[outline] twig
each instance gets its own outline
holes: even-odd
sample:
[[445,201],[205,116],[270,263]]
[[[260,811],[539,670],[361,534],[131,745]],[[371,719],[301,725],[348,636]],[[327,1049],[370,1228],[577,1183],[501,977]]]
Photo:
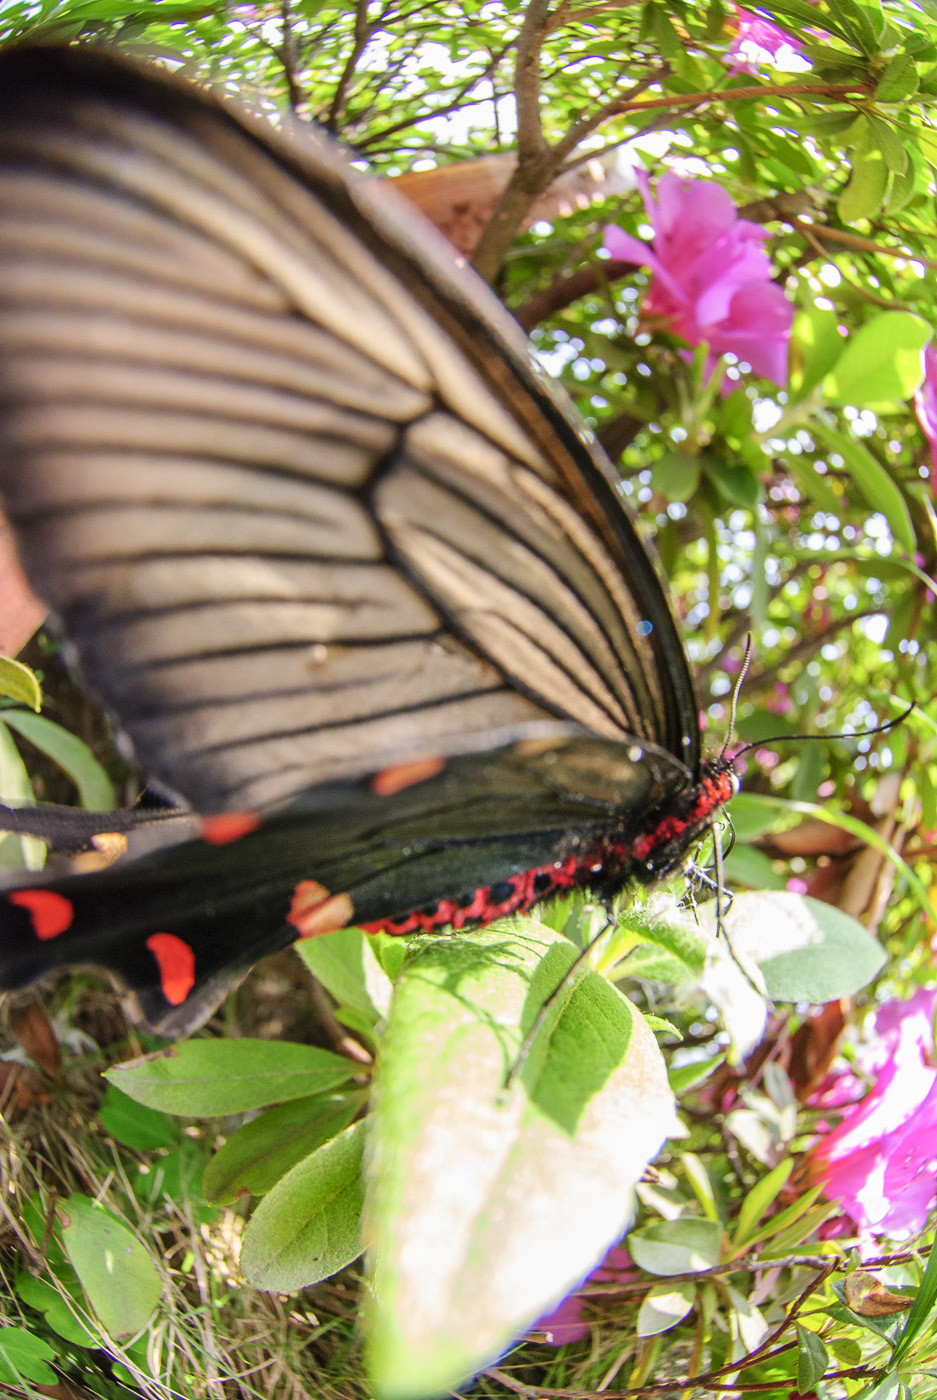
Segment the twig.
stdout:
[[[701,1271],[691,1271],[666,1276],[668,1283],[701,1282],[708,1278],[740,1272],[753,1273],[785,1267],[803,1267],[836,1271],[850,1267],[849,1261],[832,1259],[827,1255],[794,1254],[778,1258],[743,1258],[718,1264]],[[616,1283],[590,1285],[578,1291],[584,1296],[615,1296],[624,1294],[644,1292],[658,1285],[661,1280],[651,1277],[646,1279]],[[883,1263],[874,1267],[885,1267]]]
[[[937,270],[937,260],[907,249],[890,247],[852,233],[825,225],[809,223],[793,216],[789,221],[793,228],[814,243],[826,240],[838,242],[846,246],[873,254],[895,258],[902,258],[920,263],[930,270]],[[829,255],[828,250],[823,249],[824,255]]]
[[831,99],[868,96],[869,88],[864,82],[837,84],[757,84],[736,88],[726,88],[707,93],[672,94],[622,106],[609,115],[621,115],[668,108],[692,107],[699,103],[719,100],[740,101],[770,97],[791,98],[805,96]]
[[[724,1381],[723,1377],[734,1376],[768,1354],[773,1357],[787,1351],[797,1343],[791,1342],[775,1349],[775,1343],[794,1322],[810,1298],[825,1282],[834,1269],[828,1266],[804,1289],[785,1318],[761,1344],[746,1355],[710,1372],[684,1379],[674,1378],[619,1391],[603,1391],[603,1400],[629,1400],[642,1395],[661,1395],[690,1388],[718,1392],[747,1392],[778,1391],[778,1381],[745,1383]],[[582,1391],[542,1387],[531,1387],[492,1367],[483,1373],[500,1382],[516,1393],[533,1397],[548,1397],[552,1400],[583,1400]],[[871,1368],[856,1367],[837,1374],[846,1377],[865,1376]]]
[[499,271],[506,251],[536,196],[550,183],[560,163],[544,139],[540,110],[541,89],[540,56],[549,20],[549,0],[530,0],[518,35],[514,82],[517,122],[518,161],[475,248],[472,263],[481,276],[491,282]]
[[298,63],[298,46],[292,29],[290,0],[282,0],[280,11],[282,31],[282,41],[280,47],[274,50],[281,64],[286,80],[290,107],[295,113],[305,102],[305,95],[298,81],[296,74]]
[[550,316],[635,270],[636,265],[615,259],[600,260],[596,266],[583,268],[573,274],[557,278],[541,291],[513,310],[513,314],[523,328],[528,331]]
[[[468,98],[469,93],[477,84],[487,80],[493,82],[499,66],[509,46],[505,45],[493,54],[488,64],[457,87],[454,95],[450,100],[423,113],[402,118],[382,128],[370,137],[364,137],[355,145],[360,152],[372,152],[384,149],[381,144],[399,131],[418,126],[423,122],[445,116],[456,110],[463,110],[469,106],[492,102],[492,97],[485,95],[475,98]],[[393,149],[396,153],[405,148],[395,145]],[[425,154],[425,148],[421,147],[421,152]]]
[[373,35],[374,25],[368,21],[368,0],[356,0],[352,49],[342,69],[324,124],[330,132],[337,133],[346,105],[350,84],[359,60]]

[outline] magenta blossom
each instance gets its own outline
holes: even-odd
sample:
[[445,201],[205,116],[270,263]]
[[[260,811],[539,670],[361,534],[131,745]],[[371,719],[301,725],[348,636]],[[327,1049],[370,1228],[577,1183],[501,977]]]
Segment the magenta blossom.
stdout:
[[786,48],[797,51],[799,47],[794,36],[772,23],[748,11],[736,4],[735,9],[738,26],[736,34],[726,53],[725,60],[732,72],[745,72],[757,76],[759,60],[772,62],[776,61],[780,52]]
[[917,418],[931,449],[931,484],[933,492],[937,497],[937,347],[932,343],[925,347],[923,352],[924,380],[914,396],[914,405]]
[[[534,1331],[544,1334],[543,1338],[549,1345],[558,1346],[588,1338],[590,1328],[583,1318],[583,1305],[585,1300],[581,1294],[574,1292],[565,1299],[548,1315],[540,1320]],[[589,1283],[616,1283],[637,1277],[632,1258],[626,1246],[620,1245],[612,1249],[601,1264],[589,1277]]]
[[858,1054],[859,1065],[872,1079],[872,1086],[858,1102],[849,1107],[863,1083],[849,1071],[843,1077],[841,1099],[834,1084],[824,1084],[812,1102],[833,1108],[838,1098],[847,1105],[839,1126],[823,1135],[808,1155],[811,1179],[823,1183],[827,1196],[838,1201],[866,1240],[877,1236],[908,1237],[923,1229],[937,1197],[937,1070],[933,1065],[933,1019],[937,988],[920,989],[908,1002],[886,1002],[875,1016],[871,1043]]
[[641,308],[644,320],[656,320],[693,345],[707,343],[712,360],[728,351],[747,361],[757,373],[783,386],[787,380],[788,347],[794,310],[781,289],[771,281],[772,267],[763,245],[768,233],[756,223],[740,218],[729,194],[715,182],[685,179],[670,171],[657,182],[656,199],[651,196],[648,178],[642,171],[637,178],[655,236],[652,248],[613,225],[605,229],[605,247],[613,258],[650,267],[654,276]]

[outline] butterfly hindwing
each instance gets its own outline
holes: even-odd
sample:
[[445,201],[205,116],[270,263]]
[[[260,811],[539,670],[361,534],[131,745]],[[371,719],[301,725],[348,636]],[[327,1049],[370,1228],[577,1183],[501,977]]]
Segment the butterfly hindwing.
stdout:
[[[513,912],[558,889],[604,881],[592,854],[601,847],[618,852],[619,876],[627,874],[633,844],[647,814],[668,803],[687,776],[668,754],[653,749],[639,753],[607,741],[573,738],[515,744],[500,750],[392,767],[365,778],[320,786],[266,817],[248,813],[228,814],[195,821],[160,822],[136,834],[157,848],[95,872],[65,876],[0,895],[0,988],[26,984],[62,962],[105,967],[130,991],[144,1019],[161,1034],[181,1034],[205,1018],[223,992],[262,956],[296,940],[352,924],[379,925],[387,932],[425,931]],[[624,800],[634,814],[629,825],[617,814]]]

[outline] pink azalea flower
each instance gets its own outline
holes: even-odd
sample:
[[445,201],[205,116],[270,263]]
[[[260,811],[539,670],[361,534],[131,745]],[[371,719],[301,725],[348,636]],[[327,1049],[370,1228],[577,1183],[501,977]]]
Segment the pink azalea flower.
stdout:
[[726,53],[725,60],[732,72],[745,72],[758,76],[758,62],[775,61],[783,48],[798,50],[797,40],[792,35],[771,22],[753,14],[736,4],[735,9],[738,26],[736,34]]
[[931,449],[932,464],[931,475],[931,484],[933,492],[937,497],[937,346],[930,342],[923,350],[924,380],[914,396],[914,405],[917,418]]
[[[859,1055],[859,1063],[874,1082],[863,1098],[845,1111],[839,1126],[823,1135],[808,1156],[811,1178],[823,1182],[826,1195],[840,1202],[845,1212],[855,1223],[861,1237],[907,1237],[923,1229],[937,1197],[937,1070],[933,1065],[933,1017],[937,988],[920,989],[909,1001],[885,1003],[875,1017],[871,1042]],[[829,1107],[854,1096],[862,1081],[847,1071],[840,1086],[827,1082],[810,1102]]]
[[[583,1320],[584,1297],[574,1291],[536,1325],[535,1332],[544,1334],[543,1340],[556,1347],[587,1338],[589,1334],[589,1324]],[[620,1244],[610,1251],[603,1262],[589,1277],[588,1282],[607,1283],[621,1282],[637,1276],[631,1256],[626,1246]]]
[[644,320],[655,320],[693,345],[706,343],[711,350],[710,363],[728,351],[747,361],[757,373],[783,386],[787,379],[787,363],[793,308],[781,289],[771,281],[772,267],[762,244],[769,235],[761,226],[739,217],[729,194],[714,182],[685,179],[670,171],[657,184],[656,199],[651,195],[648,178],[642,171],[637,178],[655,234],[653,248],[612,225],[605,230],[605,246],[613,258],[650,267],[654,277],[641,307]]

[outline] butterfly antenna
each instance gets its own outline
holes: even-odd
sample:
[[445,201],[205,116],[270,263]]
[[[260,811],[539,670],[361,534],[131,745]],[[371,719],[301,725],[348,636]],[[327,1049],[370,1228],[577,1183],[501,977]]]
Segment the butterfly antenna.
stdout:
[[746,638],[744,655],[741,669],[733,690],[728,727],[726,738],[719,755],[719,761],[724,760],[728,749],[733,739],[736,724],[738,707],[741,689],[747,675],[752,660],[753,646],[750,632]]
[[912,701],[904,711],[898,716],[868,729],[850,732],[824,733],[813,733],[797,735],[788,734],[764,737],[745,745],[736,752],[734,759],[753,749],[760,748],[768,744],[787,742],[818,741],[865,738],[886,732],[904,723],[917,707],[917,701]]

